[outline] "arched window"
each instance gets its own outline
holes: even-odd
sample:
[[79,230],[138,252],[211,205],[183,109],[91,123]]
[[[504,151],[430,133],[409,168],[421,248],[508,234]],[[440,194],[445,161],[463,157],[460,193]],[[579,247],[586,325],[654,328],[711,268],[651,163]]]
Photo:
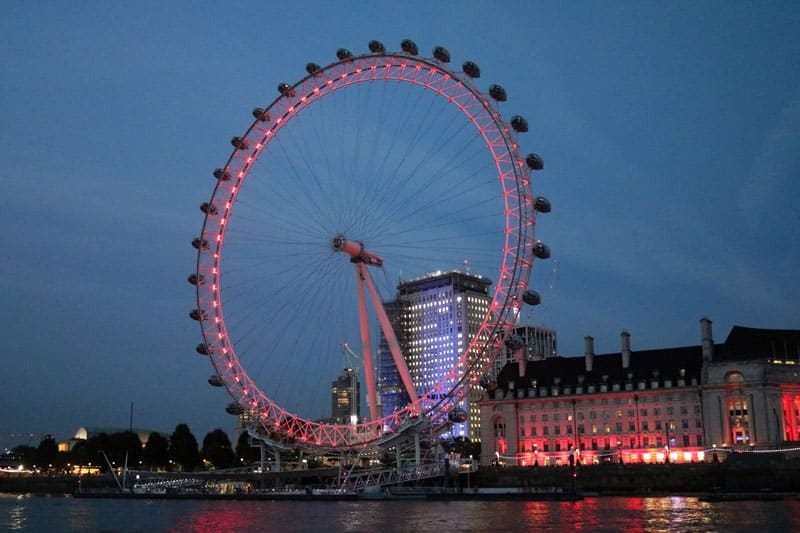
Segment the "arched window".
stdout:
[[729,371],[725,376],[725,382],[729,384],[741,384],[744,382],[744,378],[742,374],[738,371]]

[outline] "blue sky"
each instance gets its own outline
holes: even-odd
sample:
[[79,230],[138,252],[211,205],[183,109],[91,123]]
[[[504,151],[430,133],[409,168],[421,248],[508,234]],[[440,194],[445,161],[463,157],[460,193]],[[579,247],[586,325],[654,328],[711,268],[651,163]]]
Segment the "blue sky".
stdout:
[[601,2],[427,2],[375,3],[299,2],[182,3],[18,2],[7,2],[0,25],[0,128],[2,248],[0,285],[4,359],[0,446],[25,442],[18,433],[52,433],[63,439],[81,425],[127,426],[130,401],[135,402],[135,424],[168,431],[186,421],[199,436],[216,427],[233,428],[225,393],[205,385],[211,367],[193,352],[200,332],[187,317],[194,296],[184,277],[193,269],[194,251],[188,244],[203,222],[197,206],[211,194],[210,170],[224,163],[230,152],[229,138],[249,126],[251,108],[273,100],[277,83],[301,79],[306,62],[329,63],[340,46],[362,53],[373,38],[396,50],[402,38],[413,38],[426,55],[438,43],[447,47],[457,63],[470,58],[482,67],[481,87],[500,82],[510,94],[502,113],[525,115],[532,128],[522,139],[523,150],[542,153],[547,168],[536,176],[534,191],[551,199],[554,213],[539,218],[536,235],[552,247],[554,261],[536,263],[533,282],[546,299],[529,320],[557,329],[562,355],[581,354],[584,334],[594,335],[597,352],[618,351],[620,330],[630,330],[634,350],[697,343],[701,316],[712,318],[718,342],[735,325],[799,329],[800,191],[800,6],[791,2]]

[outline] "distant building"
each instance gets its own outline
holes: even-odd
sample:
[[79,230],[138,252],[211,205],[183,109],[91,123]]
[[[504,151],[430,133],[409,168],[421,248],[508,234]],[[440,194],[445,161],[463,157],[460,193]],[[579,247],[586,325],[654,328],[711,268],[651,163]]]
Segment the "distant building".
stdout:
[[161,433],[162,436],[169,438],[169,434],[148,429],[138,428],[131,429],[127,427],[98,427],[88,426],[78,428],[72,438],[58,443],[58,450],[61,452],[69,452],[78,442],[85,441],[101,434],[105,434],[110,435],[116,433],[121,433],[131,431],[137,435],[143,448],[147,443],[152,433]]
[[[388,416],[409,403],[408,396],[404,389],[386,338],[379,327],[379,341],[377,355],[377,386],[378,402],[380,406],[380,412],[382,417]],[[401,346],[403,345],[402,332],[399,327],[398,323],[400,304],[396,301],[383,302],[384,309]]]
[[[523,340],[525,348],[525,356],[528,361],[534,361],[557,356],[558,354],[556,333],[555,330],[539,326],[521,325],[514,328],[513,334],[519,337]],[[511,350],[507,349],[502,352],[502,355],[495,360],[495,375],[499,373],[505,365],[511,362],[515,362],[514,355]]]
[[520,464],[566,464],[571,459],[586,462],[614,461],[633,462],[682,462],[706,460],[709,450],[769,448],[800,440],[800,330],[774,330],[734,327],[723,344],[714,344],[709,319],[701,320],[701,344],[693,346],[632,352],[628,332],[621,333],[621,352],[595,355],[592,337],[587,337],[584,357],[556,357],[528,362],[525,366],[507,364],[498,377],[497,388],[487,392],[480,404],[482,423],[482,463],[490,463],[498,458]]
[[360,384],[358,378],[358,370],[350,368],[345,368],[340,376],[331,383],[331,418],[334,424],[356,424],[360,418]]
[[[442,380],[457,363],[459,358],[477,333],[491,303],[489,292],[491,281],[480,276],[453,270],[445,272],[435,272],[413,280],[401,282],[398,286],[397,299],[384,305],[394,313],[396,324],[395,330],[416,391],[421,396]],[[390,414],[395,409],[401,407],[408,401],[382,333],[379,353],[379,379],[382,409],[384,415]],[[468,415],[467,422],[454,425],[453,436],[475,439],[480,438],[480,413],[473,393],[465,399],[462,407]]]

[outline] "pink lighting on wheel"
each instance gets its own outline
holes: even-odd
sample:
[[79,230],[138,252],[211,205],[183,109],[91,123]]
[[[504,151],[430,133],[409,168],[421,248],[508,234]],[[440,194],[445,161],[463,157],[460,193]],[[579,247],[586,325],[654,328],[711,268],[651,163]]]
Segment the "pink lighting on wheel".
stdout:
[[[378,414],[375,377],[366,378],[370,420],[356,426],[340,426],[308,421],[291,414],[268,398],[248,376],[236,353],[237,346],[229,339],[230,353],[225,347],[211,360],[219,368],[232,370],[219,373],[234,399],[246,397],[253,407],[264,406],[260,413],[264,423],[283,434],[325,447],[353,449],[379,438],[384,427],[389,432],[408,422],[410,416],[422,414],[434,403],[431,398],[453,393],[453,397],[463,398],[464,391],[453,389],[467,365],[479,371],[483,364],[467,358],[472,349],[481,352],[494,342],[487,340],[497,325],[502,329],[511,328],[518,305],[511,297],[527,287],[527,278],[531,267],[530,250],[522,248],[530,239],[533,216],[527,180],[517,174],[524,164],[516,152],[518,144],[504,132],[500,116],[474,87],[424,59],[377,54],[369,56],[355,56],[324,68],[293,86],[304,105],[290,105],[285,97],[278,98],[269,108],[270,116],[275,117],[273,128],[265,131],[255,123],[241,138],[256,149],[248,157],[235,149],[225,168],[240,179],[226,194],[227,183],[215,189],[212,198],[219,205],[224,201],[225,211],[217,222],[210,220],[204,230],[204,236],[216,234],[217,249],[215,255],[198,253],[198,271],[217,275],[225,228],[237,195],[260,152],[290,120],[295,115],[312,106],[313,102],[346,87],[373,81],[407,83],[430,90],[462,112],[475,127],[493,158],[506,206],[505,245],[502,250],[501,277],[495,286],[489,310],[475,337],[452,370],[435,386],[419,398],[368,268],[383,266],[383,258],[367,250],[354,241],[346,241],[342,249],[355,263],[359,317],[363,347],[369,346],[369,322],[366,317],[368,292],[374,312],[387,340],[404,388],[411,398],[411,405],[382,419]],[[218,288],[219,279],[210,287],[197,285],[198,304],[211,302],[216,309],[214,322],[226,331]],[[363,350],[365,374],[374,376],[370,354],[368,348]],[[478,379],[470,373],[464,384]],[[203,330],[206,340],[215,333]],[[221,330],[214,336],[221,341],[224,336]],[[446,414],[451,405],[446,403],[442,408]],[[227,337],[235,339],[236,330]]]

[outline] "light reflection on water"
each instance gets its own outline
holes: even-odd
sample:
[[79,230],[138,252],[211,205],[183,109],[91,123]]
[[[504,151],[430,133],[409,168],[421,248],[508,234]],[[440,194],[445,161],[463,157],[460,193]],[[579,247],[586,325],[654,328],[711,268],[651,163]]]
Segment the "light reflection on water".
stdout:
[[387,533],[397,531],[577,531],[627,531],[631,532],[670,531],[800,531],[800,501],[794,498],[773,502],[732,502],[706,503],[686,497],[640,498],[589,498],[576,502],[435,502],[413,501],[353,502],[253,502],[135,500],[91,500],[56,497],[6,496],[0,497],[0,530],[23,531],[239,531],[247,529],[255,531],[342,531]]

